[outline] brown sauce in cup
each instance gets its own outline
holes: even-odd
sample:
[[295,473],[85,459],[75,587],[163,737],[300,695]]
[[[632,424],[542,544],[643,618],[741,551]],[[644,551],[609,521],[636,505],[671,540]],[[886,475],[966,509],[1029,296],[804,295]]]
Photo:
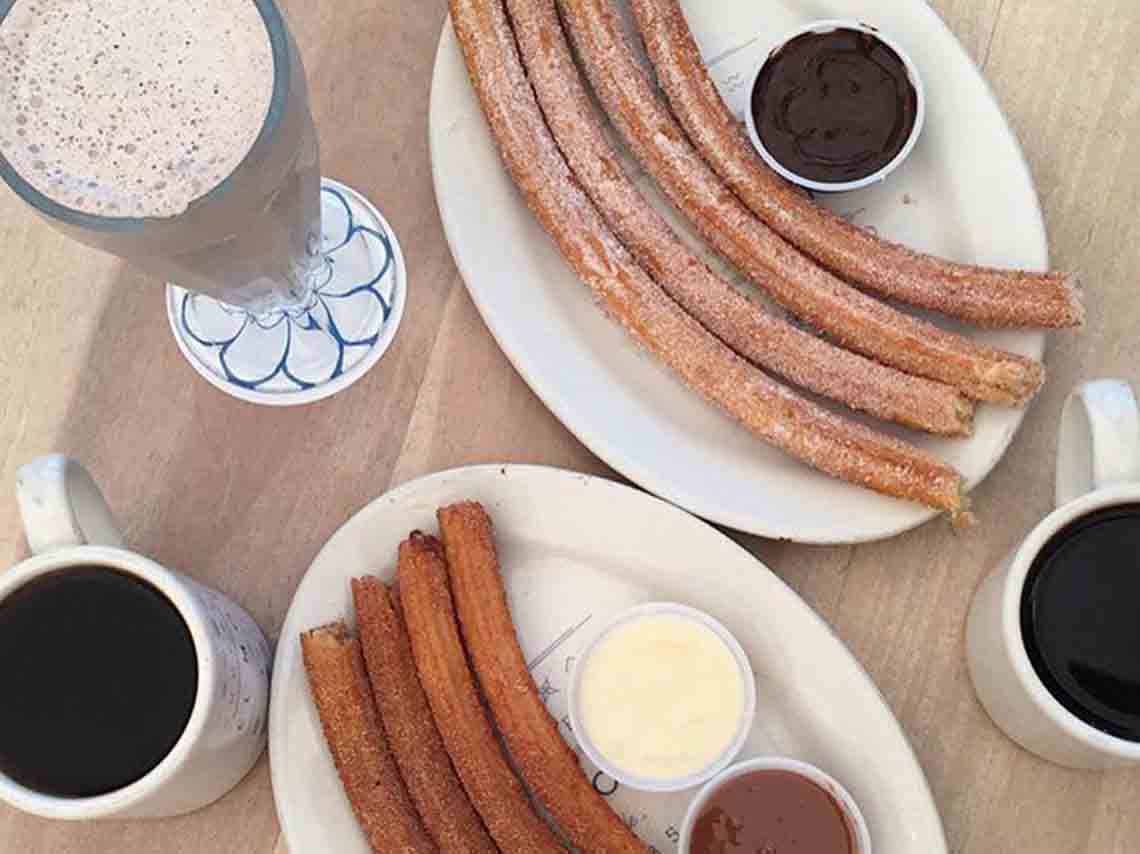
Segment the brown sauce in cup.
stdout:
[[771,854],[856,854],[854,836],[849,821],[836,799],[816,783],[794,772],[778,770],[762,770],[752,772],[727,782],[713,793],[698,816],[691,834],[689,850],[692,854],[735,854],[741,852]]
[[751,107],[758,136],[774,159],[800,177],[826,183],[845,183],[871,176],[892,162],[905,146],[917,122],[918,95],[900,55],[874,34],[844,28],[820,33],[809,32],[791,40],[768,59],[754,86]]

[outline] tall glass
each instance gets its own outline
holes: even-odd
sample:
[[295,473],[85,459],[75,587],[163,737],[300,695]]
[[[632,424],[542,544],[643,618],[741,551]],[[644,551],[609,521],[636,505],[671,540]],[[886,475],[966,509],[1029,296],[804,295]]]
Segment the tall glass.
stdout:
[[[321,180],[317,137],[310,109],[304,67],[292,36],[274,0],[248,0],[257,7],[268,33],[274,62],[273,93],[258,138],[233,173],[198,198],[180,216],[142,219],[95,215],[62,205],[38,190],[0,153],[0,177],[55,227],[83,244],[107,251],[168,282],[168,312],[178,345],[200,374],[223,390],[252,402],[285,405],[320,399],[347,386],[375,363],[393,337],[404,306],[405,270],[399,247],[386,221],[360,194],[332,180]],[[1,21],[20,0],[0,0]]]

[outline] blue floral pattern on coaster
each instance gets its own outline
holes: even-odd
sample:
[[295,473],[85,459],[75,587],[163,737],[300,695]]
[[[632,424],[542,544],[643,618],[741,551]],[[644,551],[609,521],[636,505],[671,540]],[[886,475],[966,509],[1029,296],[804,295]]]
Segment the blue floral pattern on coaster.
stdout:
[[322,224],[325,266],[309,304],[302,308],[255,314],[189,291],[179,291],[175,330],[188,354],[212,375],[210,381],[220,380],[248,393],[278,395],[309,391],[336,380],[359,364],[384,338],[403,282],[400,255],[387,228],[341,186],[327,181],[322,188]]

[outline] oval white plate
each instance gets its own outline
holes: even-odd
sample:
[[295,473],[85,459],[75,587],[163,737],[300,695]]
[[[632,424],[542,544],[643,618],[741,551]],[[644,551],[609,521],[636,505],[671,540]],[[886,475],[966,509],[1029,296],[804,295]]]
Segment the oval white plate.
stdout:
[[[449,244],[472,297],[497,342],[531,388],[578,439],[612,467],[647,489],[709,520],[758,535],[816,543],[853,543],[896,535],[933,517],[931,511],[828,478],[770,448],[705,403],[632,345],[625,333],[603,316],[526,208],[503,169],[468,79],[450,24],[442,35],[432,86],[430,133],[435,189]],[[1047,242],[1036,194],[1023,155],[984,79],[934,11],[916,0],[823,0],[809,4],[775,0],[686,0],[684,5],[703,52],[730,103],[742,114],[746,80],[773,43],[796,25],[818,17],[857,18],[887,30],[915,58],[927,86],[929,110],[923,138],[908,161],[884,184],[828,200],[844,215],[914,247],[969,262],[1038,269],[1048,266]],[[972,489],[994,468],[1021,423],[1024,411],[986,406],[979,411],[975,434],[969,441],[908,436],[958,467]],[[980,340],[1036,358],[1043,356],[1045,335],[1037,331],[969,332]]]
[[[366,854],[368,849],[343,794],[308,691],[298,641],[300,631],[351,615],[350,578],[374,572],[391,581],[397,545],[412,530],[436,531],[436,508],[468,497],[483,502],[493,517],[513,614],[535,679],[556,718],[566,717],[566,684],[575,654],[614,613],[646,600],[673,600],[709,612],[735,634],[750,659],[757,678],[757,724],[740,758],[775,753],[807,760],[834,775],[856,797],[869,822],[877,854],[944,854],[946,848],[940,821],[925,779],[902,731],[870,679],[828,627],[784,583],[740,547],[704,523],[666,503],[631,488],[581,474],[530,466],[481,466],[436,474],[401,486],[362,509],[327,542],[305,576],[290,607],[278,645],[273,678],[269,737],[273,787],[278,814],[290,851]],[[607,778],[594,780],[643,838],[663,852],[675,851],[675,835],[694,790],[670,795],[647,795],[613,787]]]

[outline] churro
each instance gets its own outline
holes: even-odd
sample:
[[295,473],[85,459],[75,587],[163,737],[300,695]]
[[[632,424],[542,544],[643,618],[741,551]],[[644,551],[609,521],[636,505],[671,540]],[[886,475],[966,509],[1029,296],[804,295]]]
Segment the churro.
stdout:
[[952,387],[903,373],[833,345],[769,313],[716,274],[683,243],[662,216],[644,198],[621,166],[581,79],[562,30],[554,0],[506,0],[525,67],[554,138],[578,180],[618,237],[666,292],[705,327],[743,357],[799,386],[880,418],[936,434],[966,436],[971,424],[973,406]]
[[565,850],[552,831],[535,812],[522,785],[510,767],[483,708],[460,637],[441,546],[435,539],[416,532],[399,546],[399,594],[419,677],[438,729],[453,764],[471,800],[503,854],[565,854]]
[[957,263],[920,253],[884,239],[847,221],[794,189],[759,159],[718,92],[703,61],[678,0],[633,0],[632,4],[647,51],[674,112],[701,155],[734,192],[770,228],[841,277],[880,294],[982,325],[1061,327],[1081,325],[1084,317],[1076,275],[1061,273],[1035,273],[997,269]]
[[493,539],[492,523],[482,506],[472,501],[441,508],[437,512],[455,604],[464,640],[484,694],[512,756],[522,774],[577,850],[585,852],[648,854],[649,848],[623,823],[586,778],[572,749],[558,732],[558,724],[548,712],[531,677],[515,633]]
[[301,636],[302,653],[313,697],[329,748],[346,794],[371,848],[377,854],[428,854],[439,851],[425,832],[389,750],[372,697],[359,642],[350,636],[344,624],[340,622],[305,632]]
[[803,398],[750,365],[705,330],[651,280],[612,233],[592,203],[579,188],[549,132],[527,80],[501,0],[449,0],[453,24],[476,91],[505,164],[530,207],[571,266],[609,313],[638,343],[661,360],[685,382],[756,435],[822,471],[875,490],[960,515],[966,507],[961,477],[954,469],[923,450],[840,417]]
[[400,613],[387,587],[376,578],[360,578],[352,580],[352,591],[362,648],[373,693],[390,749],[425,828],[443,854],[495,854],[498,850],[490,838],[455,772],[431,714],[430,708],[417,674],[410,646]]
[[832,275],[775,234],[735,197],[731,190],[704,162],[659,96],[628,44],[610,0],[558,0],[560,10],[596,94],[632,152],[673,203],[690,219],[705,239],[755,284],[792,312],[847,348],[905,372],[952,385],[976,400],[1008,404],[1022,404],[1036,393],[1044,379],[1044,367],[1037,361],[988,347],[905,314],[861,292]]

